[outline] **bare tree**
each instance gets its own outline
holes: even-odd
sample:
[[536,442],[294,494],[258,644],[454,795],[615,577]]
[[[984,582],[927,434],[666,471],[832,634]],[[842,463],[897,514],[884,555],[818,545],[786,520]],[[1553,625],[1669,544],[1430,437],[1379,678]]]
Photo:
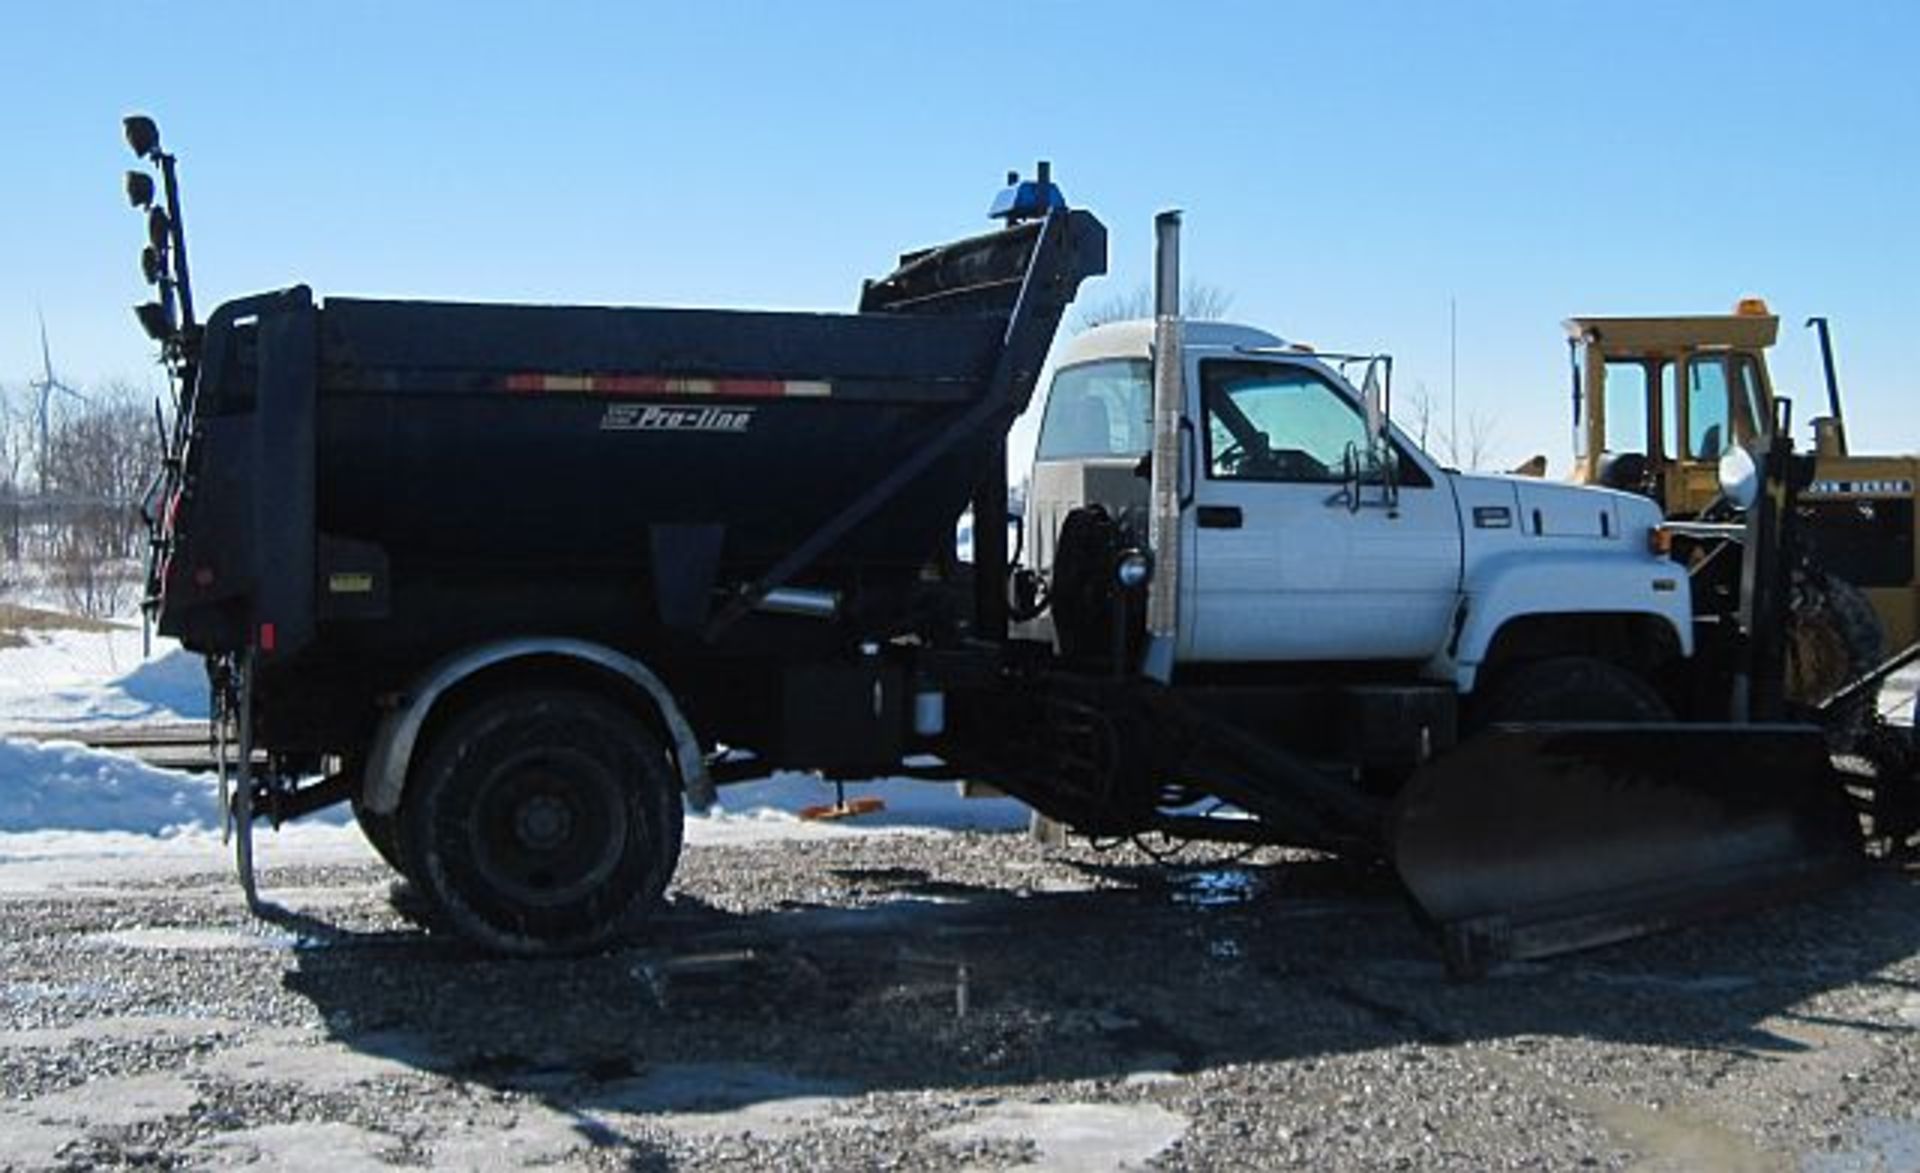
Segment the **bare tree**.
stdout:
[[1495,456],[1497,422],[1494,417],[1476,410],[1470,410],[1458,437],[1435,422],[1436,408],[1425,381],[1415,381],[1413,389],[1405,398],[1405,412],[1399,418],[1403,430],[1412,436],[1419,447],[1452,467],[1475,471],[1485,468]]
[[1411,433],[1417,446],[1424,451],[1429,451],[1429,436],[1434,408],[1430,392],[1424,381],[1416,379],[1412,393],[1407,398],[1407,412],[1403,429]]
[[159,441],[141,395],[127,384],[115,383],[62,410],[49,431],[42,471],[48,488],[42,503],[48,526],[45,555],[49,572],[72,608],[84,615],[112,615],[130,604],[138,580],[143,528],[138,517],[139,499],[160,457]]
[[138,392],[125,383],[113,383],[95,393],[90,404],[61,411],[58,427],[50,433],[48,451],[44,454],[50,490],[68,498],[78,497],[118,504],[134,504],[159,460],[158,441],[148,412]]
[[1497,427],[1495,419],[1476,410],[1470,410],[1465,424],[1463,442],[1456,450],[1455,461],[1460,464],[1464,452],[1464,467],[1472,471],[1482,470],[1493,457]]
[[[1079,310],[1074,329],[1078,332],[1113,322],[1153,317],[1154,305],[1152,290],[1143,283],[1127,293],[1115,294],[1089,304]],[[1233,296],[1219,286],[1201,283],[1184,283],[1181,290],[1181,312],[1184,317],[1197,320],[1221,320],[1232,306]]]

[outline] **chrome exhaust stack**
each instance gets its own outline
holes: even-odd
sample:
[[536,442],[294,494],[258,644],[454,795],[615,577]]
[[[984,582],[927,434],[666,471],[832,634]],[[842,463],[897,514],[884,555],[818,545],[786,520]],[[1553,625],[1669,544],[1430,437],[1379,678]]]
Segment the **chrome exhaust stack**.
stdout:
[[1153,377],[1151,471],[1149,502],[1149,539],[1154,561],[1147,603],[1147,637],[1141,672],[1164,683],[1171,680],[1178,629],[1180,557],[1180,514],[1182,509],[1184,405],[1180,307],[1180,211],[1170,210],[1155,216],[1155,322],[1152,361]]

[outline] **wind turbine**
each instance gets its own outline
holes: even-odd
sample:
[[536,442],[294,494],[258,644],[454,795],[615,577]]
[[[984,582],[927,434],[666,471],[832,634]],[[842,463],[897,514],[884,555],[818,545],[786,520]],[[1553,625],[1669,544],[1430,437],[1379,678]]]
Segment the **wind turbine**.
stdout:
[[40,497],[46,498],[48,490],[49,454],[49,427],[50,405],[54,392],[58,391],[83,403],[87,402],[86,397],[59,379],[52,368],[47,333],[43,313],[39,320],[43,357],[43,378],[30,381],[29,386],[37,395],[37,419],[39,435],[39,446],[37,460]]

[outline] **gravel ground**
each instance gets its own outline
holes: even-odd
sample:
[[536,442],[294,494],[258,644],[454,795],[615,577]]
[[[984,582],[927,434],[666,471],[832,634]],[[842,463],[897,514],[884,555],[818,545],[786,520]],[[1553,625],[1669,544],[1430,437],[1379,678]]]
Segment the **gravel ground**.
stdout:
[[128,868],[0,889],[0,1168],[585,1168],[1361,1168],[1920,1169],[1920,896],[1909,873],[1882,868],[1846,891],[1757,917],[1553,961],[1509,966],[1476,983],[1449,982],[1384,875],[1270,850],[1234,863],[1198,847],[1165,868],[1128,849],[1046,848],[1015,835],[863,835],[689,852],[666,920],[648,942],[574,964],[489,961],[419,928],[396,908],[386,872],[356,851],[333,863],[274,866],[274,841],[264,841],[270,895],[293,912],[273,926],[250,920],[215,858],[200,873],[155,875]]

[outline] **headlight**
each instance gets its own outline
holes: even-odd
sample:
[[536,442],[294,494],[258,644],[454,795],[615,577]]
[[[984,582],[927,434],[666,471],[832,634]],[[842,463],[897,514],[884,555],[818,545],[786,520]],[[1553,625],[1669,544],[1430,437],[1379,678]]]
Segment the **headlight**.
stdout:
[[1115,564],[1115,576],[1119,587],[1128,590],[1137,590],[1147,585],[1152,579],[1153,563],[1151,555],[1144,550],[1130,549],[1121,553]]

